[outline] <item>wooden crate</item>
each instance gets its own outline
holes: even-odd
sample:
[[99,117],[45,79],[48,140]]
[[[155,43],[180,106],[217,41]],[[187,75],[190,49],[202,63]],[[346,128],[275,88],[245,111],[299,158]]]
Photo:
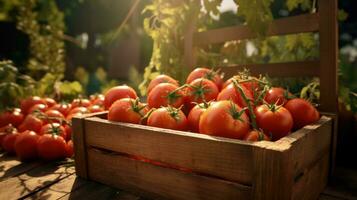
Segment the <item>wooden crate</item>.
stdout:
[[[327,183],[330,149],[333,129],[331,117],[324,116],[316,123],[305,127],[275,142],[264,141],[258,142],[249,142],[199,134],[118,122],[111,122],[106,119],[106,112],[86,117],[73,119],[76,167],[76,171],[79,176],[154,198],[165,199],[316,199]],[[163,166],[132,159],[127,155],[136,155],[168,165]],[[193,170],[179,170],[180,167]]]
[[[337,0],[318,0],[318,13],[308,14],[275,20],[269,26],[268,35],[278,35],[308,32],[318,32],[320,43],[320,55],[318,60],[297,62],[247,65],[253,74],[268,74],[272,76],[316,76],[320,78],[320,111],[331,113],[325,115],[316,123],[305,127],[275,142],[263,141],[255,143],[191,133],[130,124],[109,122],[106,118],[106,113],[73,119],[76,171],[79,176],[155,198],[174,199],[316,199],[326,185],[331,164],[334,159],[336,132],[335,115],[337,107]],[[185,35],[185,61],[189,67],[195,67],[195,50],[197,46],[228,41],[254,38],[254,34],[245,26],[238,26],[206,31],[197,33],[193,32],[195,25],[193,21],[187,28]],[[236,66],[222,67],[221,70],[230,76],[243,66]],[[133,159],[129,155],[140,156],[155,162],[164,164],[156,164]],[[183,168],[191,170],[178,170]]]

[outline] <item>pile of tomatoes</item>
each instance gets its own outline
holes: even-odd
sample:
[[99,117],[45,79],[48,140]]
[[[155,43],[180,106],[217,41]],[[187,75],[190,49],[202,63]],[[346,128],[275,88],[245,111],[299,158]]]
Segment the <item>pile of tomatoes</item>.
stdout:
[[55,160],[73,156],[73,147],[72,136],[71,119],[75,116],[80,116],[89,113],[104,111],[104,95],[95,95],[88,99],[81,98],[73,100],[71,103],[57,103],[54,99],[48,98],[43,98],[36,96],[30,97],[22,100],[19,108],[8,109],[0,114],[0,145],[3,150],[10,154],[16,154],[19,159],[24,161],[37,159],[50,160]]
[[319,121],[320,115],[316,108],[308,101],[300,98],[296,98],[286,90],[280,87],[270,87],[263,77],[258,78],[249,75],[245,72],[241,72],[225,81],[220,73],[207,68],[197,68],[188,75],[185,85],[180,85],[178,81],[167,75],[159,75],[150,82],[147,92],[147,103],[140,102],[136,93],[133,89],[125,85],[114,87],[106,92],[103,104],[108,111],[108,120],[113,121],[124,122],[177,130],[194,132],[208,135],[252,141],[267,140],[277,140],[304,126]]

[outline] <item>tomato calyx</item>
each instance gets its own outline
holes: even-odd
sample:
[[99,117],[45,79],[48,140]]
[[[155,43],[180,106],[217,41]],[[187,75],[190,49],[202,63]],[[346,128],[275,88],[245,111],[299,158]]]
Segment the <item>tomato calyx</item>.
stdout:
[[265,104],[268,108],[270,111],[274,113],[280,109],[283,105],[279,105],[277,104],[278,100],[276,103],[272,104]]
[[180,108],[176,108],[171,106],[168,106],[164,108],[168,111],[168,112],[171,117],[177,121],[181,120],[180,119],[180,111],[182,107],[182,105]]
[[[196,101],[201,98],[203,101],[205,98],[204,94],[211,92],[211,89],[206,89],[206,88],[203,84],[203,80],[205,79],[201,79],[200,83],[196,86],[194,85],[188,84],[188,88],[189,87],[193,89],[192,94],[194,96],[194,100]],[[210,80],[209,78],[208,80]]]
[[204,99],[202,103],[192,102],[193,104],[198,105],[199,108],[203,109],[207,109],[212,103],[212,101],[207,102],[207,100],[206,102]]
[[131,107],[132,110],[137,113],[142,117],[144,117],[144,115],[140,112],[148,106],[146,105],[140,106],[139,98],[137,98],[133,101],[130,101]]
[[237,107],[235,103],[232,102],[234,101],[230,101],[230,107],[228,111],[234,120],[240,120],[238,121],[244,122],[242,118],[241,117],[243,113],[245,113],[246,108],[244,108],[239,111],[238,111]]
[[169,93],[168,94],[166,97],[168,99],[169,103],[170,104],[174,104],[172,103],[176,102],[177,99],[182,97],[184,95],[179,94],[178,92],[187,87],[188,87],[188,84],[186,84],[182,85],[183,86],[177,88]]
[[203,78],[213,81],[215,76],[217,76],[217,75],[221,78],[223,79],[224,75],[224,73],[222,73],[221,74],[220,69],[217,69],[215,72],[213,69],[211,70],[203,76]]

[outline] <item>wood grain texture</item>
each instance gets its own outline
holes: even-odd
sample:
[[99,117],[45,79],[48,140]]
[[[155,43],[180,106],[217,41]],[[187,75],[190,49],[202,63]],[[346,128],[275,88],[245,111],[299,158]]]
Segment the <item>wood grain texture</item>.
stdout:
[[110,185],[128,190],[133,191],[137,194],[142,194],[149,197],[164,199],[222,199],[223,195],[225,199],[251,199],[251,187],[244,186],[239,184],[214,178],[197,175],[167,168],[160,167],[147,163],[127,158],[119,155],[109,154],[93,149],[89,149],[88,154],[89,177],[100,182],[104,182]]
[[248,142],[224,138],[214,137],[206,135],[172,130],[132,124],[116,122],[111,122],[107,120],[96,118],[87,118],[85,122],[87,145],[101,148],[121,153],[126,153],[132,155],[138,155],[149,159],[187,168],[197,172],[209,174],[240,183],[248,185],[252,183],[252,146]]
[[314,165],[309,169],[305,169],[304,173],[297,181],[293,186],[292,197],[293,200],[302,200],[300,199],[309,200],[314,200],[318,198],[320,193],[322,192],[325,187],[327,183],[328,174],[329,170],[329,154],[328,152],[323,155],[320,158],[316,164]]
[[319,0],[318,3],[319,12],[321,17],[319,19],[320,29],[319,33],[320,45],[320,102],[320,110],[326,112],[337,113],[338,109],[338,86],[337,88],[338,82],[337,70],[338,60],[338,22],[337,15],[338,9],[337,4],[337,0]]
[[65,178],[74,173],[74,167],[64,167],[55,163],[49,163],[51,164],[44,165],[36,168],[18,176],[9,178],[5,180],[0,182],[0,189],[1,199],[5,199],[9,200],[21,198],[29,196],[34,193]]
[[294,177],[305,171],[306,168],[311,168],[311,166],[315,165],[317,161],[321,159],[324,155],[330,152],[331,145],[332,131],[332,119],[323,115],[318,122],[314,124],[308,125],[297,131],[281,139],[282,140],[291,143],[292,156],[294,157]]
[[241,65],[218,67],[225,75],[226,77],[230,77],[236,75],[238,71],[245,69],[243,68],[249,69],[252,75],[259,76],[260,74],[264,75],[268,75],[272,77],[304,77],[308,76],[311,77],[315,76],[319,76],[319,61],[302,61],[298,62],[280,63],[258,64],[251,64]]
[[87,178],[88,177],[87,172],[87,162],[86,137],[84,123],[84,118],[86,117],[75,117],[72,119],[72,123],[74,150],[74,156],[75,160],[76,174],[83,178]]
[[[318,31],[319,27],[319,17],[317,13],[312,14],[305,14],[297,16],[283,18],[275,20],[270,24],[267,32],[267,36],[280,35]],[[194,46],[206,45],[215,43],[219,43],[227,41],[236,40],[251,39],[257,37],[250,29],[247,25],[239,25],[241,26],[228,27],[200,32],[194,34]]]
[[283,144],[282,142],[278,145],[272,142],[263,141],[254,143],[253,154],[254,171],[253,172],[254,176],[253,187],[253,199],[257,200],[284,199],[290,199],[292,191],[293,181],[294,181],[293,172],[293,165],[290,147],[290,143]]

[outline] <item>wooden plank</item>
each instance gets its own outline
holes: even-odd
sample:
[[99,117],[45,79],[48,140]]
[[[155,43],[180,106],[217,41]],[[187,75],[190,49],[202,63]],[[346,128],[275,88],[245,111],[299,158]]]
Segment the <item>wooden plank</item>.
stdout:
[[235,183],[214,178],[184,172],[176,170],[157,166],[118,155],[105,153],[94,149],[88,149],[88,166],[90,179],[94,180],[127,190],[132,191],[136,194],[142,194],[149,197],[168,199],[221,199],[223,194],[226,199],[251,199],[251,187],[245,186]]
[[326,112],[337,113],[338,109],[338,78],[337,74],[338,52],[338,26],[337,11],[338,13],[337,4],[337,0],[319,0],[318,3],[319,12],[322,17],[319,19],[320,27],[319,37],[320,41],[320,106],[320,110]]
[[302,173],[307,169],[305,168],[310,168],[327,153],[329,153],[331,147],[332,125],[332,119],[323,115],[318,122],[314,124],[308,125],[284,138],[280,139],[290,143],[292,147],[292,155],[294,158],[294,176],[297,176]]
[[80,116],[82,117],[75,117],[72,119],[72,123],[74,150],[74,156],[75,160],[76,174],[83,178],[87,178],[87,157],[86,146],[85,144],[86,140],[85,135],[86,137],[84,126],[84,117]]
[[[196,29],[196,16],[195,16],[191,18],[195,19],[190,21],[185,29],[184,38],[184,48],[183,63],[185,64],[185,68],[182,69],[192,69],[195,67],[196,61],[196,47],[194,46],[194,42],[193,38],[194,32]],[[193,13],[196,14],[198,13]]]
[[56,163],[50,163],[47,165],[41,166],[27,172],[18,176],[9,178],[1,182],[0,183],[0,190],[1,198],[9,200],[21,198],[26,197],[46,187],[55,183],[64,178],[65,178],[74,173],[74,167],[65,167]]
[[329,152],[326,152],[326,154],[322,156],[320,160],[310,169],[306,169],[303,174],[297,181],[293,186],[292,197],[293,200],[302,200],[300,199],[309,200],[314,200],[318,198],[320,193],[322,192],[325,187],[327,183],[328,174],[329,170]]
[[149,159],[187,168],[197,172],[213,175],[247,185],[251,184],[252,178],[252,164],[251,160],[252,154],[252,146],[248,142],[199,134],[172,130],[132,124],[116,122],[111,122],[107,120],[96,118],[88,118],[85,122],[87,145],[101,148],[121,153],[126,153],[132,155],[139,155]]
[[37,192],[27,197],[26,199],[58,199],[78,189],[79,188],[84,186],[87,182],[85,180],[78,177],[74,174],[72,174],[56,183]]
[[253,187],[253,197],[255,200],[259,200],[282,199],[280,200],[290,199],[294,179],[293,174],[293,159],[290,148],[290,144],[281,142],[278,144],[274,142],[263,141],[254,143],[253,154],[253,158],[254,168],[253,172],[254,176]]
[[2,181],[10,177],[16,176],[26,172],[39,166],[43,165],[43,163],[41,162],[28,162],[24,163],[16,159],[17,158],[13,156],[9,156],[5,154],[3,154],[2,156],[1,154],[0,165],[0,181]]
[[[267,32],[267,36],[282,35],[299,33],[319,31],[319,17],[317,13],[312,14],[306,14],[290,17],[283,18],[275,20],[269,25]],[[221,43],[227,41],[236,40],[251,39],[256,38],[256,34],[250,30],[250,28],[246,25],[239,25],[241,26],[228,27],[200,32],[194,33],[194,45],[197,46],[210,44],[217,43]]]
[[242,70],[245,68],[249,69],[252,75],[259,76],[260,74],[264,75],[268,75],[272,77],[304,77],[308,76],[311,77],[319,75],[319,61],[301,61],[299,62],[279,63],[257,64],[236,65],[234,66],[217,67],[224,73],[226,77],[230,77],[236,75],[238,71]]

